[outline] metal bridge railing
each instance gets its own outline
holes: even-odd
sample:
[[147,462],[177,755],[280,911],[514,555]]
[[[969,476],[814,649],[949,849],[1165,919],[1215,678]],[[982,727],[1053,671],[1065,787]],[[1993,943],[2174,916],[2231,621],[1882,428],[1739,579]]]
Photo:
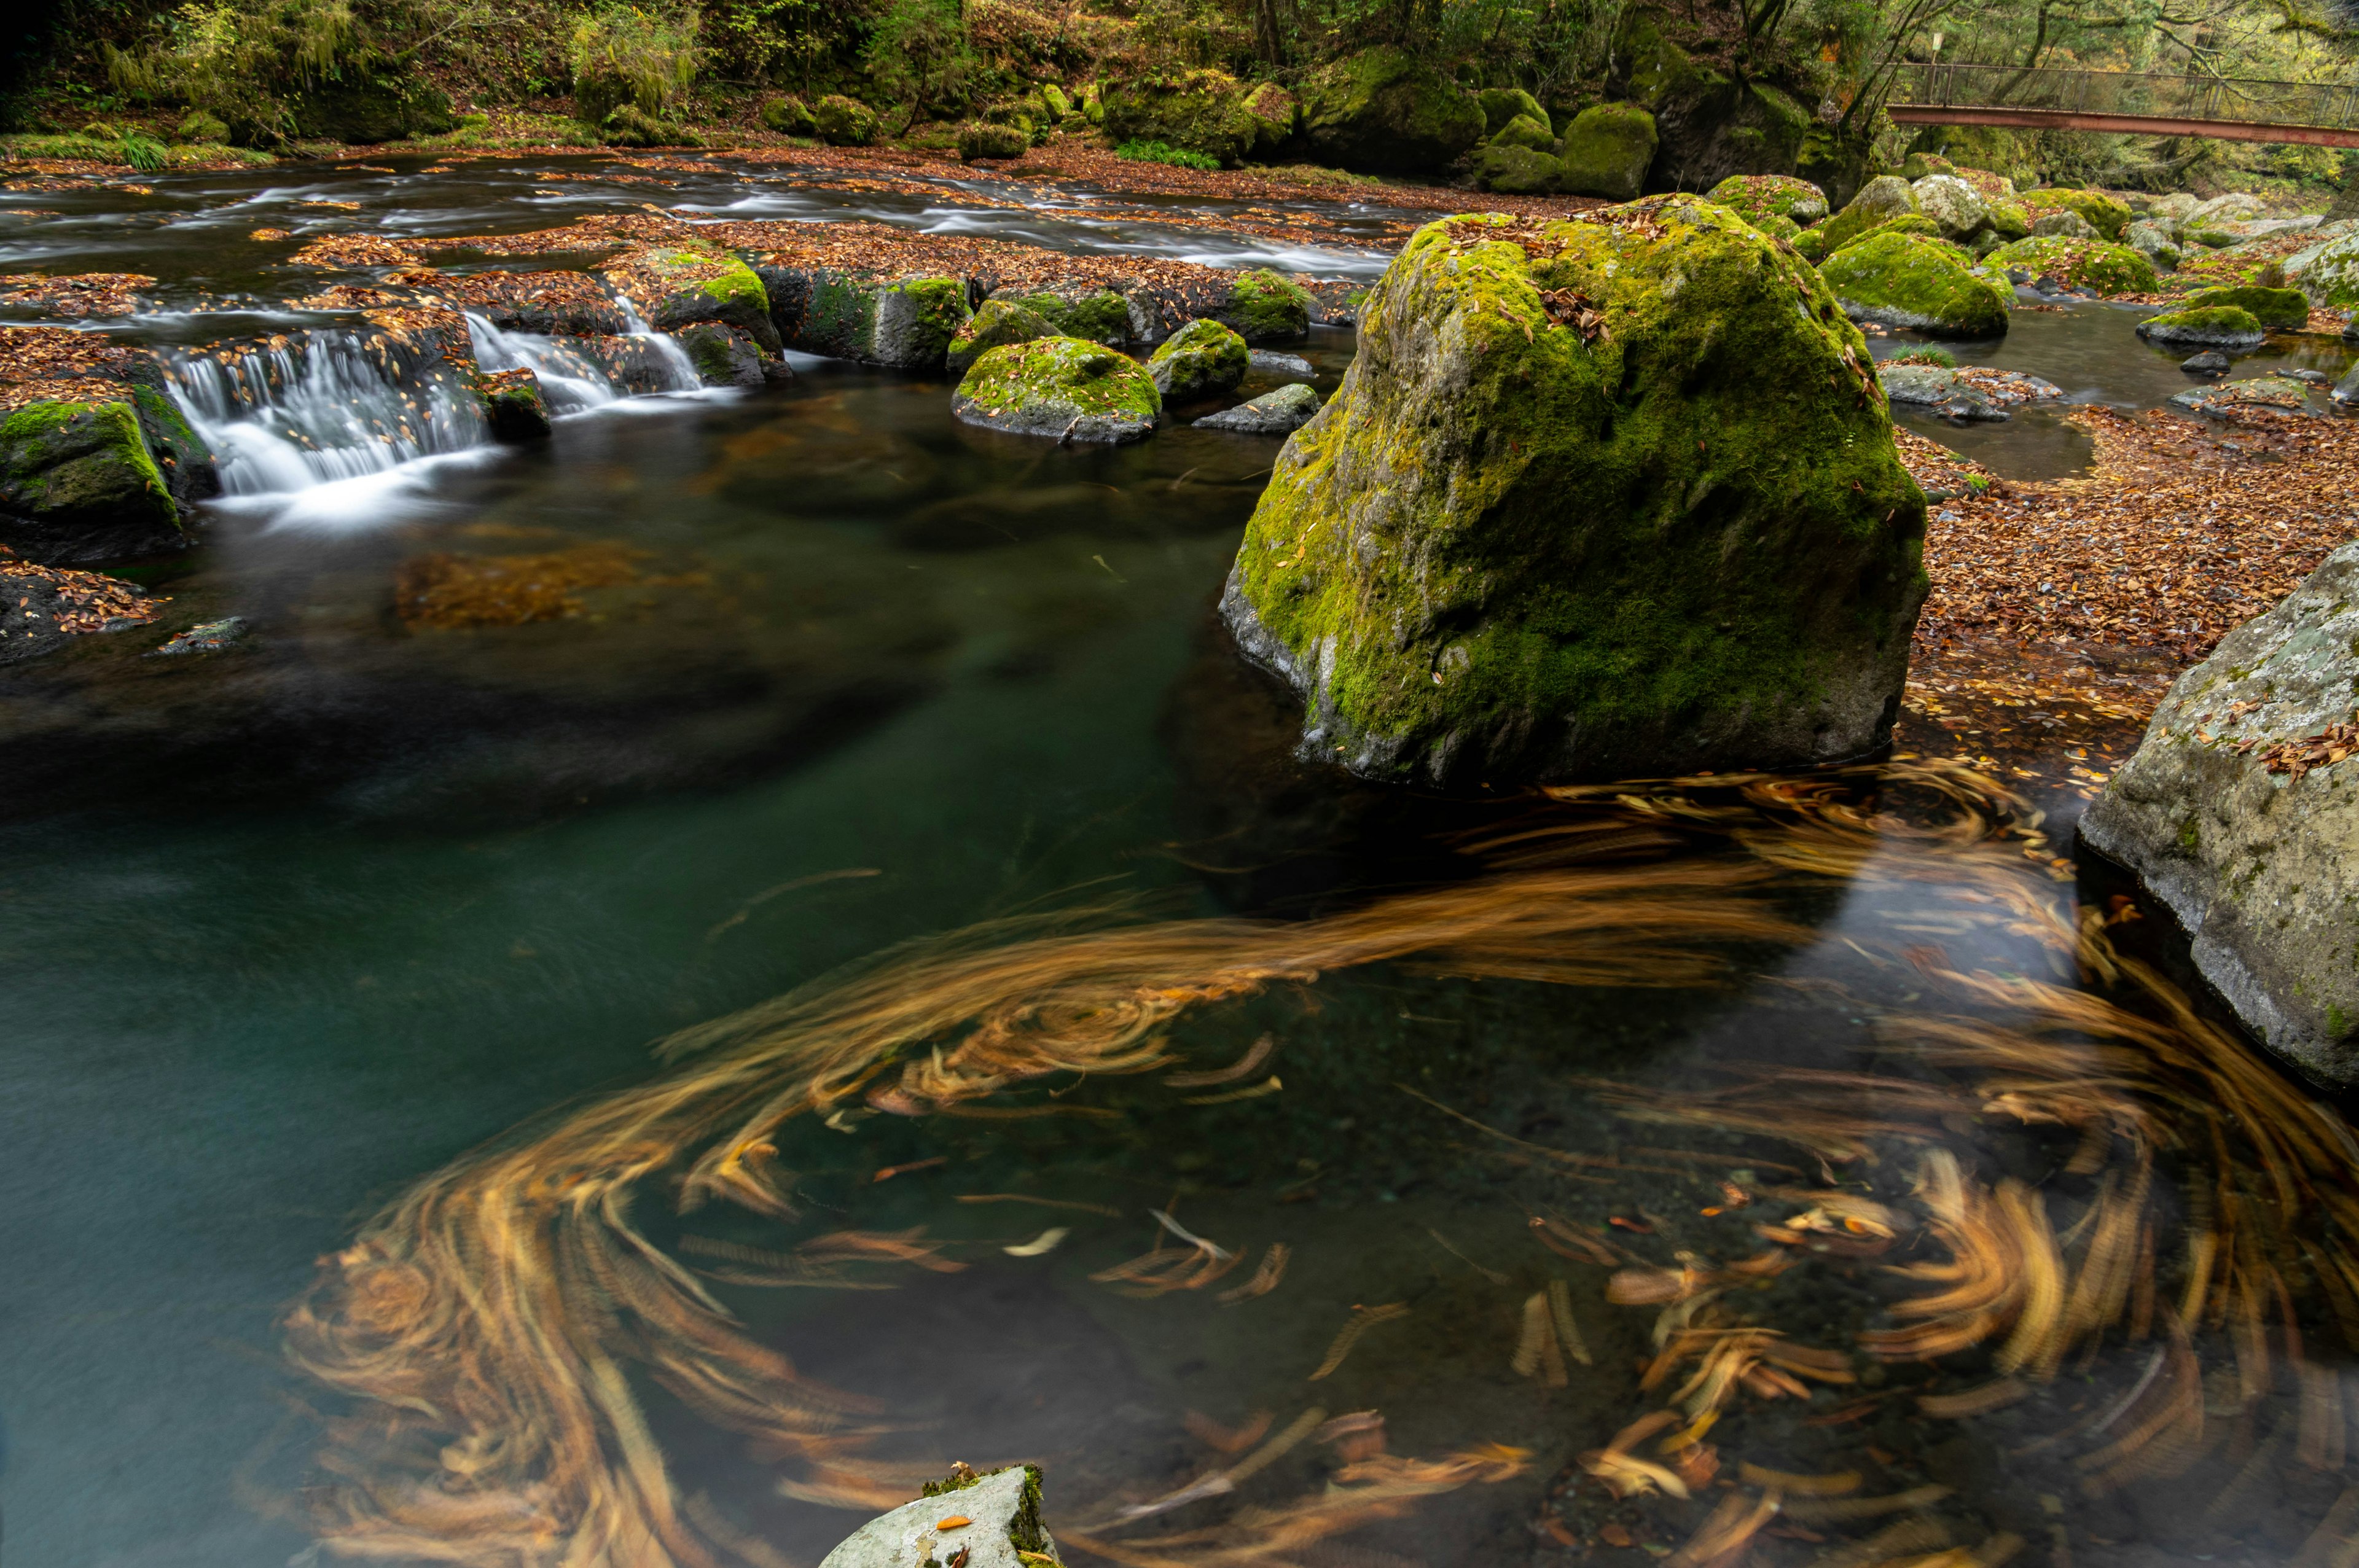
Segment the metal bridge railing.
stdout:
[[1904,65],[1890,103],[1912,106],[2010,108],[2336,128],[2359,127],[2359,86],[2046,68],[2028,70],[1994,65],[1934,63]]

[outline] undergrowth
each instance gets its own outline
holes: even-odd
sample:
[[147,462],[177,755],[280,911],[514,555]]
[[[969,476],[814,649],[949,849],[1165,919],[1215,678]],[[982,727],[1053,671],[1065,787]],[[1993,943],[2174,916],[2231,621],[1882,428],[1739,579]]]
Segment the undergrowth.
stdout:
[[1174,147],[1159,141],[1133,141],[1123,143],[1115,150],[1115,157],[1127,160],[1153,162],[1203,170],[1218,170],[1221,167],[1220,159],[1210,155]]

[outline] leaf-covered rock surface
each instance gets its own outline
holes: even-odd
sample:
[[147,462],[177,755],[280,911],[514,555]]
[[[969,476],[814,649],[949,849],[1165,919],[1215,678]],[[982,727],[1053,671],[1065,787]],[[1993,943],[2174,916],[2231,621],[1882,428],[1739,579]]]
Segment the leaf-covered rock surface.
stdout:
[[1984,264],[1996,272],[2020,276],[2026,282],[2051,281],[2065,287],[2104,296],[2146,293],[2157,287],[2152,263],[2132,248],[2098,241],[2032,236],[2003,245],[1984,257]]
[[1217,321],[1191,321],[1159,345],[1147,362],[1149,373],[1162,397],[1171,400],[1200,398],[1228,392],[1241,383],[1250,364],[1250,350],[1241,335]]
[[1153,429],[1162,404],[1154,381],[1134,360],[1106,346],[1074,338],[1050,337],[991,349],[978,358],[960,384],[951,404],[954,416],[966,422],[1016,434],[1050,438],[1060,442],[1122,443],[1145,438]]
[[1832,761],[1879,744],[1897,708],[1909,628],[1922,597],[1920,494],[1900,464],[1862,341],[1818,276],[1731,213],[1693,198],[1671,196],[1544,224],[1479,215],[1429,225],[1393,264],[1367,305],[1359,354],[1334,399],[1290,439],[1245,535],[1223,600],[1240,643],[1305,696],[1304,752],[1368,775],[1449,785]]
[[1756,224],[1771,216],[1783,216],[1806,228],[1827,216],[1830,208],[1825,195],[1814,183],[1794,177],[1769,175],[1744,176],[1732,176],[1712,187],[1705,199],[1728,208]]

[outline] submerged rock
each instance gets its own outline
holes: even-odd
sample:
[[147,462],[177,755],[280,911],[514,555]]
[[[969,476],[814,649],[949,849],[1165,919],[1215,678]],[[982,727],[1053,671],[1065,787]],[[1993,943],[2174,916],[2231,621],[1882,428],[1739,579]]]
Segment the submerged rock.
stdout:
[[1040,1518],[1040,1472],[1037,1466],[1018,1465],[980,1476],[961,1465],[948,1480],[928,1483],[920,1498],[871,1520],[824,1557],[820,1568],[939,1568],[954,1562],[961,1568],[1062,1568],[1057,1547]]
[[1314,388],[1299,383],[1282,386],[1235,407],[1196,420],[1193,427],[1256,435],[1288,435],[1306,423],[1321,409],[1321,402]]
[[1861,338],[1816,273],[1728,211],[1691,197],[1666,197],[1547,222],[1490,215],[1446,220],[1418,232],[1371,296],[1343,387],[1282,451],[1228,579],[1222,610],[1245,652],[1288,681],[1307,702],[1302,753],[1366,775],[1449,786],[1837,761],[1882,745],[1897,712],[1911,627],[1924,594],[1921,494],[1900,464]]
[[2172,310],[2140,321],[2135,329],[2140,337],[2160,345],[2189,345],[2230,350],[2247,350],[2259,347],[2267,336],[2260,322],[2247,310],[2232,306]]
[[1805,229],[1827,216],[1830,208],[1825,195],[1816,184],[1790,176],[1767,175],[1745,176],[1732,176],[1712,187],[1706,199],[1727,208],[1758,227],[1768,217],[1784,217]]
[[516,441],[544,438],[551,434],[551,424],[538,375],[529,368],[523,367],[484,374],[477,384],[491,430],[496,440]]
[[987,298],[970,319],[959,326],[945,353],[945,369],[962,376],[974,361],[992,348],[1058,335],[1057,330],[1043,315],[1010,299]]
[[1484,136],[1486,118],[1479,103],[1447,76],[1404,49],[1381,45],[1332,62],[1312,74],[1301,96],[1300,134],[1320,160],[1349,168],[1385,170],[1422,170],[1444,167]]
[[176,657],[219,652],[243,641],[248,633],[248,622],[244,617],[231,616],[218,620],[196,624],[174,635],[147,654],[147,657]]
[[1310,362],[1301,356],[1274,350],[1254,349],[1249,352],[1249,366],[1252,371],[1266,374],[1310,377],[1316,373]]
[[2302,383],[2281,375],[2264,375],[2254,379],[2192,388],[2172,395],[2168,402],[2178,410],[2222,419],[2239,410],[2275,415],[2297,415],[2305,408],[2306,389]]
[[1820,270],[1851,318],[1942,337],[1966,339],[2002,336],[2009,328],[2012,289],[1972,270],[1956,251],[1936,241],[1887,230],[1877,232],[1830,256]]
[[1180,400],[1214,395],[1230,391],[1243,380],[1250,362],[1250,352],[1242,336],[1215,321],[1199,320],[1190,322],[1158,347],[1148,362],[1148,373],[1163,398]]
[[2318,1080],[2342,1088],[2359,1084],[2359,777],[2352,698],[2359,667],[2359,545],[2344,545],[2280,604],[2229,633],[2210,656],[2174,683],[2131,761],[2118,771],[2080,826],[2082,842],[2131,871],[2174,912],[2190,936],[2193,963],[2268,1047]]
[[1573,194],[1603,197],[1624,202],[1639,195],[1658,142],[1655,119],[1647,110],[1632,103],[1605,103],[1584,109],[1567,129],[1560,156],[1562,189]]
[[1119,443],[1141,439],[1152,432],[1162,404],[1154,381],[1136,362],[1108,347],[1076,338],[1050,337],[991,349],[979,357],[961,383],[952,401],[953,415],[965,422],[1017,434],[1055,438],[1060,441]]

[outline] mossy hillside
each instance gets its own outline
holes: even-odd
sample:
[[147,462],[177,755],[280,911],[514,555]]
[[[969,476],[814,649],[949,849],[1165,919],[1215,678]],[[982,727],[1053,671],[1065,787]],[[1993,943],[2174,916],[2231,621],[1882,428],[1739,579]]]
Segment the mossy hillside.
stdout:
[[1986,265],[1998,273],[2020,271],[2034,279],[2047,277],[2070,287],[2104,295],[2153,292],[2158,283],[2151,262],[2133,249],[2104,242],[2032,235],[2000,247],[1984,257]]
[[2126,204],[2097,191],[2067,188],[2051,188],[2019,193],[2016,200],[2028,211],[2034,222],[2045,211],[2068,211],[2079,214],[2107,242],[2116,242],[2134,215]]
[[2224,286],[2201,289],[2186,298],[2184,308],[2237,308],[2250,313],[2263,328],[2277,330],[2298,330],[2306,325],[2310,306],[2307,297],[2299,289],[2244,286]]
[[1151,432],[1161,409],[1161,397],[1147,371],[1125,355],[1103,345],[1071,337],[1050,337],[992,348],[974,361],[953,396],[953,414],[968,422],[1021,434],[1051,437],[1060,441],[1116,442],[1140,438]]
[[1226,300],[1214,318],[1242,336],[1249,343],[1290,341],[1307,336],[1314,301],[1307,291],[1284,275],[1266,268],[1244,271],[1235,279]]
[[1820,273],[1853,319],[1960,340],[2004,336],[2010,321],[2011,289],[1973,274],[1952,246],[1886,227],[1828,257]]
[[1879,743],[1896,708],[1910,627],[1922,596],[1923,497],[1900,464],[1863,340],[1812,268],[1725,211],[1688,197],[1667,197],[1543,225],[1487,214],[1428,225],[1397,257],[1363,311],[1360,351],[1337,396],[1290,440],[1247,530],[1223,605],[1246,648],[1289,676],[1310,700],[1305,751],[1373,775],[1461,785],[1525,776],[1608,776],[1847,756]]
[[1757,227],[1767,218],[1779,215],[1804,228],[1828,216],[1830,203],[1818,186],[1794,177],[1776,175],[1737,175],[1722,180],[1706,194],[1706,200],[1726,208]]
[[1638,195],[1658,145],[1658,130],[1652,114],[1634,103],[1605,103],[1586,108],[1568,125],[1560,155],[1565,190],[1625,201]]
[[945,366],[951,373],[962,375],[977,358],[992,348],[1058,335],[1056,327],[1042,314],[1009,298],[987,298],[968,320],[960,325],[946,351]]
[[1164,399],[1181,400],[1213,395],[1233,390],[1243,379],[1250,364],[1250,351],[1245,338],[1218,321],[1198,319],[1188,322],[1158,346],[1148,361],[1148,372]]
[[1486,122],[1481,104],[1450,78],[1404,49],[1380,45],[1330,63],[1311,75],[1301,94],[1300,132],[1320,161],[1355,170],[1426,170],[1445,166],[1484,136]]
[[2158,343],[2221,347],[2257,347],[2267,337],[2263,322],[2248,310],[2235,306],[2213,306],[2197,308],[2184,308],[2160,314],[2139,322],[2136,330],[2141,337]]

